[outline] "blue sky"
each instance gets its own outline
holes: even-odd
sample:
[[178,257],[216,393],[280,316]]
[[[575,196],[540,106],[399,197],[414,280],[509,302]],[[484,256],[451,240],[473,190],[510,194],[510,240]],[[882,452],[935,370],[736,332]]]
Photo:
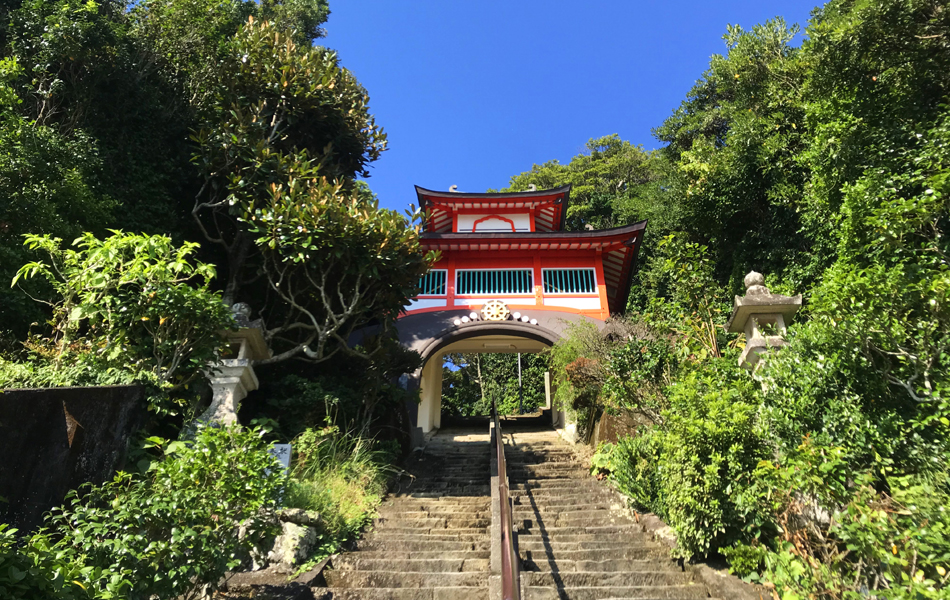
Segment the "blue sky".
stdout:
[[510,177],[550,158],[565,162],[582,151],[587,139],[615,133],[650,150],[658,146],[650,130],[660,124],[679,104],[708,65],[710,55],[726,51],[721,37],[729,23],[747,28],[778,15],[803,27],[816,4],[814,0],[669,0],[662,2],[607,0],[581,2],[525,0],[462,2],[451,0],[330,0],[331,13],[323,43],[339,52],[343,65],[352,71],[371,94],[371,110],[388,134],[389,148],[373,166],[368,181],[384,207],[402,209],[415,201],[413,184],[437,190],[458,184],[460,191],[478,192],[506,186]]

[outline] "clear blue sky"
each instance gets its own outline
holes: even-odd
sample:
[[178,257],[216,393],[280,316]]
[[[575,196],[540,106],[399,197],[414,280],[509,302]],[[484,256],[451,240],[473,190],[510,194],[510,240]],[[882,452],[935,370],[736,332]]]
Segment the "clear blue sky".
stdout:
[[413,184],[437,190],[458,184],[460,191],[478,192],[506,186],[510,177],[546,160],[569,161],[590,138],[615,133],[650,150],[658,146],[650,130],[660,124],[679,104],[708,65],[710,55],[726,51],[721,37],[730,22],[746,29],[777,15],[804,27],[816,0],[697,0],[637,1],[491,0],[480,2],[449,0],[330,0],[331,13],[322,43],[338,51],[343,65],[353,72],[370,93],[372,112],[388,134],[389,148],[373,166],[368,182],[385,207],[402,209],[415,200]]

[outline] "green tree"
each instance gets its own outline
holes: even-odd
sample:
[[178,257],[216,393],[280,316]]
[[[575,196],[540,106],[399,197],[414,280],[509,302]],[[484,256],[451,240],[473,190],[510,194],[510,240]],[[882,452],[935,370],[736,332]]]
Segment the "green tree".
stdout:
[[224,342],[221,332],[233,326],[233,317],[218,295],[209,289],[215,271],[211,265],[192,261],[198,244],[188,243],[176,248],[168,237],[115,233],[102,241],[87,233],[73,243],[78,249],[62,248],[62,240],[48,236],[27,236],[26,245],[47,255],[47,259],[22,265],[14,279],[41,277],[59,296],[52,304],[52,332],[48,338],[34,338],[28,345],[30,363],[12,372],[12,380],[0,381],[4,387],[18,382],[37,386],[103,383],[102,378],[116,377],[151,383],[164,395],[182,398],[190,385],[219,354]]
[[207,238],[227,250],[228,278],[223,297],[227,303],[249,295],[244,283],[263,277],[268,284],[266,295],[256,296],[273,326],[265,332],[276,354],[263,362],[277,362],[297,356],[321,362],[341,350],[351,351],[347,342],[352,331],[372,322],[388,325],[415,290],[430,261],[420,249],[414,214],[407,218],[393,211],[379,209],[375,199],[352,181],[385,149],[385,137],[368,112],[366,92],[352,76],[338,65],[336,55],[322,48],[301,48],[272,24],[251,20],[241,29],[221,67],[222,89],[197,140],[201,151],[195,158],[207,176],[192,211]]
[[545,404],[544,374],[548,369],[548,356],[544,353],[521,353],[521,385],[519,391],[518,364],[518,354],[508,353],[451,353],[444,358],[443,372],[442,407],[447,414],[465,416],[490,415],[492,401],[497,401],[500,414],[517,414],[522,406],[527,414],[533,412]]

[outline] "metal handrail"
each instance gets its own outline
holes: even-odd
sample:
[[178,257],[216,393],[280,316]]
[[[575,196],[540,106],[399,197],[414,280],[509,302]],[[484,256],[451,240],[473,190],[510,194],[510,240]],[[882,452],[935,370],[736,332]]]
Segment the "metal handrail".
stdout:
[[508,482],[503,438],[496,404],[493,399],[492,406],[492,417],[494,422],[497,464],[498,468],[498,487],[500,503],[501,535],[502,594],[503,600],[520,600],[520,581],[519,562],[515,547],[512,507],[509,497]]

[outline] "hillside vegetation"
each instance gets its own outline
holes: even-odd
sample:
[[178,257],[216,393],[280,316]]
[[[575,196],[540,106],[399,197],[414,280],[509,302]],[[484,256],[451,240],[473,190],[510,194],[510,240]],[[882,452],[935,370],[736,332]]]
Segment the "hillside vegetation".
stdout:
[[[512,178],[509,190],[575,183],[568,223],[578,229],[650,219],[626,320],[607,338],[581,328],[554,350],[553,360],[560,378],[558,396],[590,424],[600,411],[632,411],[647,423],[636,436],[601,448],[594,461],[640,508],[658,513],[676,530],[682,557],[725,555],[735,573],[765,582],[781,598],[946,598],[950,564],[950,418],[948,366],[950,359],[950,244],[947,239],[950,156],[950,12],[944,3],[924,0],[832,1],[813,14],[800,47],[793,44],[799,29],[777,19],[745,31],[730,25],[725,35],[726,53],[716,56],[678,109],[653,132],[665,146],[651,153],[612,136],[591,140],[585,153],[564,164],[550,161]],[[745,293],[741,278],[752,269],[763,273],[773,293],[803,293],[806,306],[787,336],[790,343],[753,374],[736,366],[744,338],[724,331],[734,295]]]

